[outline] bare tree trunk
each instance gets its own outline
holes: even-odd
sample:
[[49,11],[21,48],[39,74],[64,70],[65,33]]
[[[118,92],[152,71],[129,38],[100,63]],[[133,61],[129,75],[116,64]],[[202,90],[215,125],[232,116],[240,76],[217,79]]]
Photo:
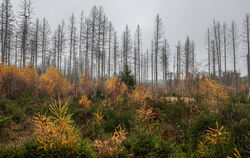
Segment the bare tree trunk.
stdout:
[[106,46],[105,48],[106,44],[106,31],[107,19],[105,15],[104,17],[102,26],[103,30],[102,36],[103,34],[102,43],[102,55],[101,53],[102,60],[101,58],[102,64],[101,75],[102,79],[104,78],[106,70]]
[[68,73],[68,77],[69,81],[71,81],[71,77],[72,65],[72,59],[73,51],[74,35],[75,19],[74,15],[72,14],[70,18],[70,36],[69,40],[70,44],[69,48],[70,48],[69,64]]
[[82,75],[83,69],[83,58],[82,45],[83,31],[83,19],[84,21],[83,16],[83,11],[81,12],[80,23],[80,27],[79,42],[79,56],[80,68],[80,72]]
[[[59,65],[59,69],[61,73],[62,67],[62,61],[63,51],[65,43],[65,38],[64,29],[65,25],[64,21],[62,21],[60,35],[60,43],[61,41],[60,46],[60,50]],[[66,63],[67,62],[63,63],[66,64]]]
[[148,57],[149,53],[148,55],[148,50],[147,48],[146,59],[146,83],[148,84],[149,77],[148,72],[149,74],[148,70],[149,72],[149,66],[148,68],[149,64],[149,60],[148,59],[149,55]]
[[215,79],[216,73],[216,72],[215,65],[216,67],[215,62],[216,58],[215,55],[216,51],[215,53],[216,49],[215,51],[215,43],[213,39],[212,44],[212,53],[213,67],[213,79]]
[[117,36],[115,31],[114,36],[114,75],[116,75],[117,69],[117,37],[115,36]]
[[95,6],[92,10],[92,21],[91,28],[92,26],[91,34],[92,32],[91,41],[91,62],[90,75],[93,79],[94,75],[93,73],[94,67],[94,46],[95,32],[95,28],[96,12],[96,8]]
[[35,48],[34,48],[35,50],[34,59],[35,57],[34,62],[34,67],[37,68],[38,56],[38,48],[39,42],[38,44],[39,40],[39,20],[38,18],[36,22],[35,37],[34,41],[35,43]]
[[113,30],[111,22],[109,24],[109,31],[108,46],[108,76],[110,79],[111,75],[111,48],[112,36]]
[[221,27],[220,29],[221,24],[219,22],[217,25],[218,37],[217,35],[218,39],[218,65],[219,77],[221,80]]
[[233,83],[234,91],[234,95],[236,95],[236,35],[235,28],[235,24],[236,23],[232,22],[232,42],[233,56],[233,71],[234,69],[233,76]]
[[210,53],[210,47],[211,49],[210,40],[210,29],[208,29],[207,34],[207,42],[208,56],[208,67],[209,77],[211,73],[210,67],[211,69],[210,58],[211,60]]
[[223,36],[224,42],[223,40],[224,46],[224,81],[225,83],[223,84],[227,85],[227,81],[226,77],[227,71],[227,41],[226,37],[227,31],[226,32],[227,27],[226,29],[226,24],[224,24],[223,27]]
[[154,38],[155,46],[154,48],[155,52],[155,64],[154,62],[155,66],[154,68],[155,70],[154,69],[155,76],[155,84],[157,87],[158,83],[158,57],[159,51],[161,47],[160,45],[162,41],[162,37],[164,36],[164,30],[161,18],[160,19],[159,15],[157,15],[155,21],[155,29],[154,36],[155,40]]
[[85,50],[86,48],[85,53],[85,73],[88,73],[89,71],[89,62],[88,58],[90,57],[88,57],[89,51],[89,22],[90,21],[86,20],[86,28],[85,43]]
[[250,14],[247,14],[244,21],[244,25],[243,28],[244,26],[243,34],[244,32],[243,38],[244,36],[244,41],[246,42],[247,50],[247,60],[248,76],[248,97],[250,97]]
[[44,17],[43,22],[42,37],[42,70],[44,73],[45,69],[45,60],[46,46],[46,24],[45,19]]
[[137,52],[136,45],[136,41],[134,41],[134,76],[136,80],[137,78]]
[[18,58],[17,60],[18,56],[18,35],[16,32],[15,43],[15,65],[17,68],[17,64]]
[[4,44],[4,5],[2,2],[1,9],[1,64],[5,65],[3,64],[5,64],[4,61],[5,57]]
[[151,50],[151,76],[152,84],[152,88],[154,85],[154,41],[152,41]]
[[181,44],[179,40],[177,47],[177,73],[176,71],[177,75],[177,79],[179,85],[180,78],[181,68]]
[[186,79],[189,79],[189,70],[190,62],[189,64],[190,52],[190,41],[188,36],[186,41],[185,48],[185,75]]

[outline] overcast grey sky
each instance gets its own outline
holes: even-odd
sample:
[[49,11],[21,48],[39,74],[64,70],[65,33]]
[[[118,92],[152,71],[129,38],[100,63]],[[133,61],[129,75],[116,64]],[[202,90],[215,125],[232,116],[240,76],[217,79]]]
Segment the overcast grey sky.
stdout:
[[[250,0],[32,0],[34,8],[35,16],[41,18],[45,17],[49,22],[53,30],[63,19],[68,21],[68,18],[72,12],[79,17],[82,9],[87,16],[91,8],[95,5],[99,6],[99,5],[103,6],[106,14],[119,34],[125,29],[127,23],[133,34],[137,24],[141,25],[144,40],[143,41],[144,48],[150,48],[150,44],[153,34],[153,25],[156,14],[159,14],[163,21],[166,31],[166,36],[170,45],[171,52],[175,51],[175,47],[178,40],[184,42],[187,35],[189,35],[191,39],[195,41],[196,45],[196,52],[199,60],[206,62],[205,58],[207,57],[204,41],[204,35],[208,26],[212,24],[213,19],[230,24],[232,20],[235,20],[240,30],[241,28],[245,14],[250,12]],[[246,61],[243,57],[243,52],[240,48],[238,51],[238,60],[242,61],[238,67],[244,75],[246,72]],[[11,0],[15,8],[20,1],[21,0]]]

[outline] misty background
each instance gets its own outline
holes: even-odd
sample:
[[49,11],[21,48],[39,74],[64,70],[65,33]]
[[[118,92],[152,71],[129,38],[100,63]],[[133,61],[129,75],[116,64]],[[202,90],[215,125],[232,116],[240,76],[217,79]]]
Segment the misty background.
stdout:
[[[207,65],[207,52],[205,44],[205,34],[208,27],[213,24],[213,19],[222,22],[226,22],[229,26],[233,19],[236,23],[240,32],[245,14],[250,12],[250,0],[34,0],[32,1],[34,9],[35,17],[41,18],[45,17],[48,21],[52,29],[55,30],[59,23],[64,19],[67,23],[71,14],[74,13],[79,20],[82,9],[84,12],[85,16],[88,16],[91,8],[95,5],[103,7],[106,14],[112,23],[119,36],[120,36],[125,29],[127,23],[133,35],[138,23],[142,27],[143,50],[144,52],[151,47],[151,41],[153,37],[154,21],[156,14],[159,14],[163,21],[166,32],[165,34],[170,46],[171,55],[176,52],[176,46],[179,39],[183,44],[188,35],[196,44],[195,51],[197,59],[203,65]],[[246,52],[239,45],[237,52],[237,60],[242,62],[238,62],[237,69],[242,75],[246,75],[247,71],[246,57]],[[232,68],[232,55],[230,52],[228,60],[228,64],[230,71]],[[16,12],[18,9],[19,0],[13,0],[12,3]],[[171,68],[173,64],[170,64]]]

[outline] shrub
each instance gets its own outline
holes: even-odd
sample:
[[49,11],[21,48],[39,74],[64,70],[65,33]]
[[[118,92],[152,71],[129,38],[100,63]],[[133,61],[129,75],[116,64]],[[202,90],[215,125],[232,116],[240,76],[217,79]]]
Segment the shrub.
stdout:
[[27,88],[26,86],[26,92],[28,92],[30,94],[35,94],[39,93],[37,92],[39,85],[39,76],[35,69],[31,67],[28,67],[24,69],[24,76]]
[[133,113],[129,112],[124,113],[123,111],[119,111],[115,110],[105,109],[103,112],[104,118],[103,127],[105,132],[114,132],[114,131],[119,124],[126,129],[130,129],[133,123],[134,123],[135,117]]
[[171,142],[164,140],[158,137],[155,140],[156,147],[155,148],[153,155],[158,158],[165,158],[169,157],[169,156],[172,151],[174,146],[173,145]]
[[15,103],[15,102],[11,100],[3,99],[0,103],[0,107],[4,115],[8,116],[14,121],[18,123],[22,121],[24,119],[25,115],[25,114],[22,108]]
[[83,95],[82,96],[82,97],[80,101],[79,102],[80,105],[86,107],[87,107],[91,104],[91,100],[89,100],[85,94]]
[[106,94],[107,92],[107,95],[113,99],[114,99],[118,96],[125,93],[127,90],[127,88],[125,84],[117,79],[115,76],[113,76],[104,83]]
[[181,124],[186,117],[187,116],[187,112],[189,109],[182,100],[177,100],[177,102],[171,102],[167,101],[160,103],[161,109],[162,117],[168,123],[174,126],[177,126]]
[[249,146],[246,144],[249,144],[250,140],[249,136],[250,130],[250,121],[248,120],[244,120],[238,124],[233,125],[232,132],[232,137],[235,144],[237,145],[242,156],[242,157],[246,156],[245,157],[250,154]]
[[81,91],[87,95],[87,97],[90,97],[93,93],[93,87],[94,87],[92,79],[89,77],[88,73],[83,73],[80,80],[80,85]]
[[36,139],[40,144],[40,148],[45,149],[43,150],[52,149],[68,149],[72,151],[75,151],[78,145],[79,140],[79,136],[77,131],[73,125],[73,120],[72,122],[71,117],[72,115],[67,112],[69,104],[66,102],[63,106],[61,100],[59,99],[57,103],[55,100],[54,104],[50,105],[49,109],[53,116],[47,117],[43,114],[37,113],[34,119],[35,126],[34,133]]
[[198,145],[198,151],[200,154],[201,155],[207,157],[223,157],[229,153],[229,152],[232,148],[231,143],[229,142],[230,140],[228,136],[228,134],[225,130],[224,127],[219,125],[217,121],[216,122],[216,128],[212,128],[210,127],[205,131],[207,131],[205,136],[203,140],[202,139]]
[[28,157],[29,158],[38,158],[36,157],[45,158],[49,158],[68,157],[86,157],[95,158],[95,153],[93,152],[93,148],[91,148],[91,145],[87,142],[81,142],[81,143],[76,150],[77,151],[73,151],[70,149],[65,147],[63,148],[54,148],[45,150],[42,148],[40,148],[40,143],[35,140],[32,139],[28,141],[18,150],[17,149],[17,155],[15,151],[13,153],[13,157],[17,157],[24,158]]
[[153,120],[151,119],[155,118],[155,112],[154,114],[153,109],[152,107],[148,107],[145,103],[140,107],[141,108],[137,110],[137,117],[142,123],[147,122],[150,120]]
[[231,96],[230,98],[230,102],[234,104],[239,103],[245,104],[250,103],[250,99],[245,96],[242,94],[238,94],[235,96]]
[[239,122],[243,119],[247,118],[247,112],[243,109],[241,105],[236,105],[238,106],[231,104],[227,104],[223,106],[220,109],[219,114],[220,118],[224,124],[228,126],[229,127],[230,127],[236,122],[238,123]]
[[40,78],[41,83],[40,88],[44,93],[45,91],[48,95],[52,95],[54,97],[58,97],[60,95],[65,95],[67,88],[68,84],[65,78],[66,77],[61,76],[57,71],[55,67],[51,67],[47,69],[45,74],[43,74]]
[[191,127],[188,128],[188,132],[192,142],[195,147],[199,140],[201,140],[202,137],[205,133],[206,135],[206,131],[209,127],[211,128],[215,128],[215,122],[216,122],[218,117],[215,114],[207,112],[203,112],[195,118],[191,126]]
[[32,94],[36,94],[39,82],[39,77],[35,70],[33,68],[29,68],[29,67],[24,69],[15,67],[15,66],[10,65],[12,66],[3,67],[1,68],[0,77],[0,87],[2,94],[2,95],[6,95],[7,97],[14,98],[19,96],[25,92],[28,92]]
[[200,158],[200,155],[197,153],[193,151],[192,147],[188,144],[180,144],[176,146],[175,147],[173,151],[169,156],[171,158],[191,158],[189,157],[196,158]]
[[91,143],[86,139],[82,139],[84,140],[81,140],[79,145],[77,149],[76,150],[77,157],[86,158],[95,158],[97,157],[93,147]]
[[203,102],[204,102],[208,105],[214,106],[212,107],[215,109],[211,109],[211,106],[210,109],[216,111],[215,106],[216,104],[223,103],[228,101],[228,95],[224,89],[221,84],[216,83],[216,81],[212,80],[208,79],[210,78],[205,78],[203,82],[200,83],[198,90],[198,94],[203,98]]
[[10,106],[9,108],[8,106],[8,110],[11,115],[12,120],[16,122],[17,123],[18,123],[24,120],[25,114],[23,110],[24,109],[19,108],[21,107],[14,106]]
[[0,114],[0,136],[4,130],[4,129],[9,122],[10,122],[10,118],[8,117],[6,117]]
[[144,88],[145,87],[141,85],[137,87],[131,92],[133,93],[129,94],[129,98],[131,102],[136,103],[142,105],[146,100],[147,99],[152,99],[152,93],[148,90]]
[[26,92],[23,93],[23,94],[16,99],[18,105],[20,106],[24,106],[32,104],[32,95],[30,93]]
[[45,150],[41,148],[40,147],[40,143],[33,139],[30,139],[24,143],[24,145],[19,148],[9,148],[4,150],[0,150],[0,157],[8,157],[27,158],[49,158],[68,157],[75,157],[92,158],[96,158],[96,155],[94,149],[89,141],[84,139],[80,141],[79,145],[76,150],[77,151],[73,151],[67,148],[63,148],[59,149],[58,148],[54,149],[49,149]]
[[108,140],[95,140],[94,145],[98,152],[100,158],[101,157],[108,157],[106,158],[113,157],[118,157],[119,153],[124,151],[123,150],[125,149],[122,143],[124,143],[122,142],[128,138],[126,138],[127,132],[125,130],[124,131],[120,125],[115,129],[115,131],[112,137],[107,139]]
[[133,153],[134,157],[151,157],[156,149],[155,146],[156,148],[154,137],[151,136],[153,135],[146,133],[148,132],[137,132],[139,133],[135,133],[135,135],[131,135],[127,141],[125,143],[125,147],[130,151]]

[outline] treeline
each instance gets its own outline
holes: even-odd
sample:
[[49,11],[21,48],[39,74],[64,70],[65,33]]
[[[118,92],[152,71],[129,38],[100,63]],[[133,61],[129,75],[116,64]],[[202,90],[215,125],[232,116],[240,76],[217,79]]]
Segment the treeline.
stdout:
[[[64,74],[71,83],[78,81],[82,73],[88,73],[91,78],[97,80],[108,78],[119,73],[128,65],[135,77],[139,83],[152,83],[152,85],[164,84],[168,85],[169,82],[177,83],[184,79],[191,79],[205,77],[209,76],[217,80],[226,85],[235,87],[240,76],[236,66],[237,62],[236,58],[238,53],[237,49],[240,42],[244,43],[246,47],[248,74],[250,74],[249,65],[249,55],[250,49],[249,38],[249,13],[244,19],[244,26],[240,35],[237,30],[235,22],[228,26],[214,20],[213,25],[208,30],[206,34],[206,40],[208,52],[208,69],[201,72],[199,63],[196,58],[195,43],[188,36],[184,44],[179,41],[176,48],[170,53],[169,45],[165,33],[165,28],[159,15],[157,15],[154,21],[154,26],[151,49],[143,50],[142,33],[141,25],[137,25],[136,30],[133,34],[127,25],[122,33],[117,33],[112,23],[107,17],[103,8],[94,6],[88,15],[81,14],[78,19],[73,13],[67,21],[62,21],[58,26],[56,30],[52,30],[46,18],[40,19],[35,19],[32,3],[30,0],[20,0],[20,5],[15,12],[13,8],[10,0],[2,0],[0,22],[1,63],[5,65],[13,65],[24,68],[31,64],[40,74],[45,72],[48,67],[54,66],[62,74]],[[233,53],[233,70],[228,69],[228,64],[229,52]],[[250,75],[248,75],[248,83],[250,83]],[[172,63],[173,70],[169,70]],[[232,82],[230,78],[233,78]]]
[[[73,13],[67,21],[62,21],[58,26],[56,30],[52,31],[46,18],[35,20],[32,3],[30,0],[21,0],[18,11],[14,12],[10,0],[3,0],[1,11],[1,62],[5,65],[13,65],[24,68],[30,64],[36,68],[39,73],[44,73],[49,66],[54,66],[72,82],[79,80],[80,75],[84,72],[88,73],[92,78],[97,80],[110,77],[125,69],[126,64],[131,69],[139,82],[145,81],[149,79],[150,59],[150,52],[144,53],[142,47],[142,34],[141,27],[138,25],[133,36],[128,26],[126,26],[124,31],[119,35],[115,30],[111,22],[105,14],[103,7],[94,6],[88,15],[81,14],[79,19]],[[166,38],[163,47],[164,29],[161,18],[157,15],[155,22],[155,33],[152,56],[152,64],[156,81],[158,80],[158,71],[160,63],[166,67],[168,64],[169,52]],[[164,56],[165,60],[159,61],[160,56]],[[167,72],[165,67],[164,72]]]
[[[206,36],[206,43],[208,55],[208,72],[211,78],[218,80],[225,85],[230,86],[230,85],[236,89],[238,84],[238,80],[240,76],[239,72],[237,72],[237,63],[243,62],[242,64],[246,65],[248,74],[248,78],[247,82],[249,88],[250,80],[250,68],[249,64],[250,58],[249,60],[250,50],[250,14],[246,14],[245,18],[244,18],[242,27],[240,32],[239,29],[234,21],[230,24],[224,23],[214,20],[211,26],[207,29]],[[239,46],[241,46],[244,51],[244,55],[243,56],[244,60],[242,61],[236,57],[243,54],[239,54]],[[229,69],[229,67],[232,63],[232,70]],[[246,64],[244,63],[246,60]]]

